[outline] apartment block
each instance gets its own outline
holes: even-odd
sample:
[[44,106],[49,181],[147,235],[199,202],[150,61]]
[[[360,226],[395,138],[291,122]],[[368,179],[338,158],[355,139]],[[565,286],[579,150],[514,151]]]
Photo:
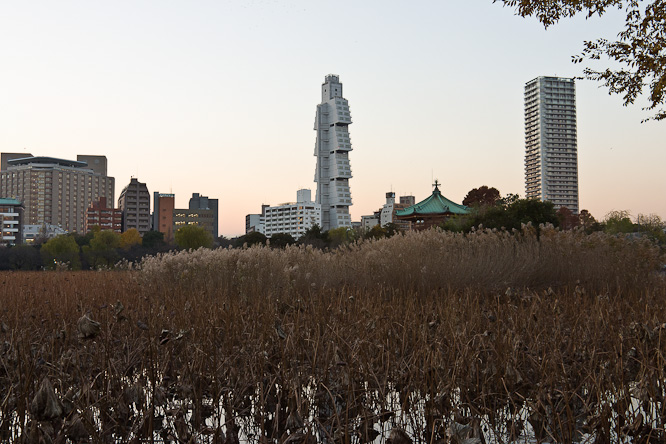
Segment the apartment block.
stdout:
[[121,192],[118,201],[118,207],[122,213],[123,220],[122,223],[122,232],[126,231],[132,228],[137,229],[142,236],[151,229],[150,202],[150,194],[145,183],[141,183],[135,178],[131,178],[130,182]]
[[5,246],[21,244],[22,238],[23,217],[24,209],[20,201],[14,199],[0,198],[0,246]]
[[269,238],[274,234],[283,233],[290,234],[294,239],[298,239],[308,230],[315,225],[321,226],[322,222],[322,214],[320,205],[312,201],[311,196],[311,190],[307,189],[302,189],[297,191],[297,201],[292,203],[287,203],[276,206],[264,206],[262,215],[260,219],[260,231]]
[[20,200],[24,207],[24,223],[32,225],[51,225],[56,226],[68,232],[83,232],[85,228],[87,208],[102,196],[114,202],[114,178],[106,176],[107,161],[105,156],[78,155],[76,161],[49,157],[38,157],[25,153],[1,153],[0,158],[0,195]]
[[524,100],[525,104],[525,179],[526,197],[552,202],[556,208],[566,207],[577,215],[579,208],[577,150],[577,128],[575,86],[574,79],[554,77],[539,77],[528,82],[525,86]]
[[85,233],[89,232],[93,226],[97,225],[103,230],[109,230],[120,234],[123,230],[123,214],[121,210],[110,207],[107,204],[107,200],[105,197],[101,197],[97,202],[92,203],[86,212],[86,218]]

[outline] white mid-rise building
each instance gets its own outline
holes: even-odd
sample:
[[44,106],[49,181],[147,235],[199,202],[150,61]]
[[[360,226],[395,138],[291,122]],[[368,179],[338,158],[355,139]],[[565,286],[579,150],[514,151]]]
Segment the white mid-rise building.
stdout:
[[0,245],[13,245],[20,244],[22,239],[22,225],[23,207],[20,201],[14,199],[0,198]]
[[315,177],[317,188],[315,202],[321,206],[321,226],[324,231],[340,227],[351,227],[349,208],[352,204],[349,180],[352,176],[348,154],[352,149],[348,127],[352,123],[348,102],[343,96],[342,86],[337,75],[327,75],[322,86],[322,101],[317,107],[314,129],[317,131],[317,135],[314,154],[317,158]]
[[258,230],[269,238],[274,235],[280,233],[290,234],[294,239],[298,239],[307,231],[315,225],[322,226],[321,213],[321,206],[311,200],[311,190],[307,189],[303,189],[297,191],[297,202],[293,203],[287,203],[276,206],[265,206],[261,215]]
[[569,78],[549,77],[538,77],[525,84],[525,175],[526,197],[552,202],[556,208],[566,207],[577,215],[579,209],[578,186],[576,106],[574,79]]

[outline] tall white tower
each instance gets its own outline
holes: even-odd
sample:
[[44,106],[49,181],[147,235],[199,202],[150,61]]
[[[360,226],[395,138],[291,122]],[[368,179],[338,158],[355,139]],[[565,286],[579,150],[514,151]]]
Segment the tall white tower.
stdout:
[[349,162],[348,154],[352,149],[348,130],[348,126],[352,123],[349,108],[348,101],[343,98],[342,86],[337,75],[328,74],[322,86],[322,100],[317,109],[314,128],[317,132],[314,154],[317,158],[316,170],[314,179],[317,184],[316,203],[321,205],[322,217],[322,230],[326,231],[332,229],[340,227],[351,227],[349,208],[352,204],[349,181],[352,176]]
[[569,78],[549,77],[538,77],[525,84],[525,175],[526,197],[554,202],[555,208],[566,207],[577,215],[579,209],[578,186],[576,107],[574,80]]

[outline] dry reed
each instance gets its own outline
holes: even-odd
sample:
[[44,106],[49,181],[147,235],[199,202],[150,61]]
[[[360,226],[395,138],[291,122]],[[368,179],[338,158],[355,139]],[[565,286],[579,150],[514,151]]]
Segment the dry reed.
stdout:
[[144,260],[140,271],[71,273],[1,273],[0,338],[0,439],[27,442],[238,442],[304,442],[359,443],[406,437],[416,442],[472,442],[478,434],[499,443],[533,438],[554,443],[577,440],[663,442],[666,419],[665,389],[666,282],[655,270],[659,254],[649,243],[623,238],[544,230],[538,241],[529,227],[517,235],[484,231],[465,236],[432,231],[359,244],[329,253],[308,248],[223,250],[174,253]]

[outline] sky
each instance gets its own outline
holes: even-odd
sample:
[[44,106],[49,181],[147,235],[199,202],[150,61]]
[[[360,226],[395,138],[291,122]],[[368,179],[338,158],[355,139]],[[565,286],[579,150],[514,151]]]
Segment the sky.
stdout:
[[[0,2],[0,151],[75,159],[77,154],[107,155],[109,175],[116,178],[116,198],[132,177],[146,183],[150,192],[176,193],[176,207],[186,208],[193,192],[219,199],[220,234],[231,237],[244,233],[246,214],[260,212],[262,203],[273,205],[296,200],[296,190],[310,187],[315,195],[314,118],[325,74],[339,74],[351,111],[352,221],[383,206],[388,191],[422,200],[430,194],[436,178],[445,197],[460,203],[470,189],[485,185],[524,196],[524,84],[537,76],[580,77],[585,66],[601,69],[611,66],[605,61],[572,64],[571,56],[581,53],[584,40],[615,37],[625,23],[621,10],[588,19],[574,17],[545,30],[536,19],[515,16],[514,11],[490,0],[377,0],[324,2],[316,0],[130,1],[98,2],[61,0],[57,1]],[[651,114],[643,110],[644,98],[628,108],[596,82],[576,80],[580,206],[601,220],[611,210],[627,210],[633,215],[654,213],[666,220],[666,122],[640,122]]]

